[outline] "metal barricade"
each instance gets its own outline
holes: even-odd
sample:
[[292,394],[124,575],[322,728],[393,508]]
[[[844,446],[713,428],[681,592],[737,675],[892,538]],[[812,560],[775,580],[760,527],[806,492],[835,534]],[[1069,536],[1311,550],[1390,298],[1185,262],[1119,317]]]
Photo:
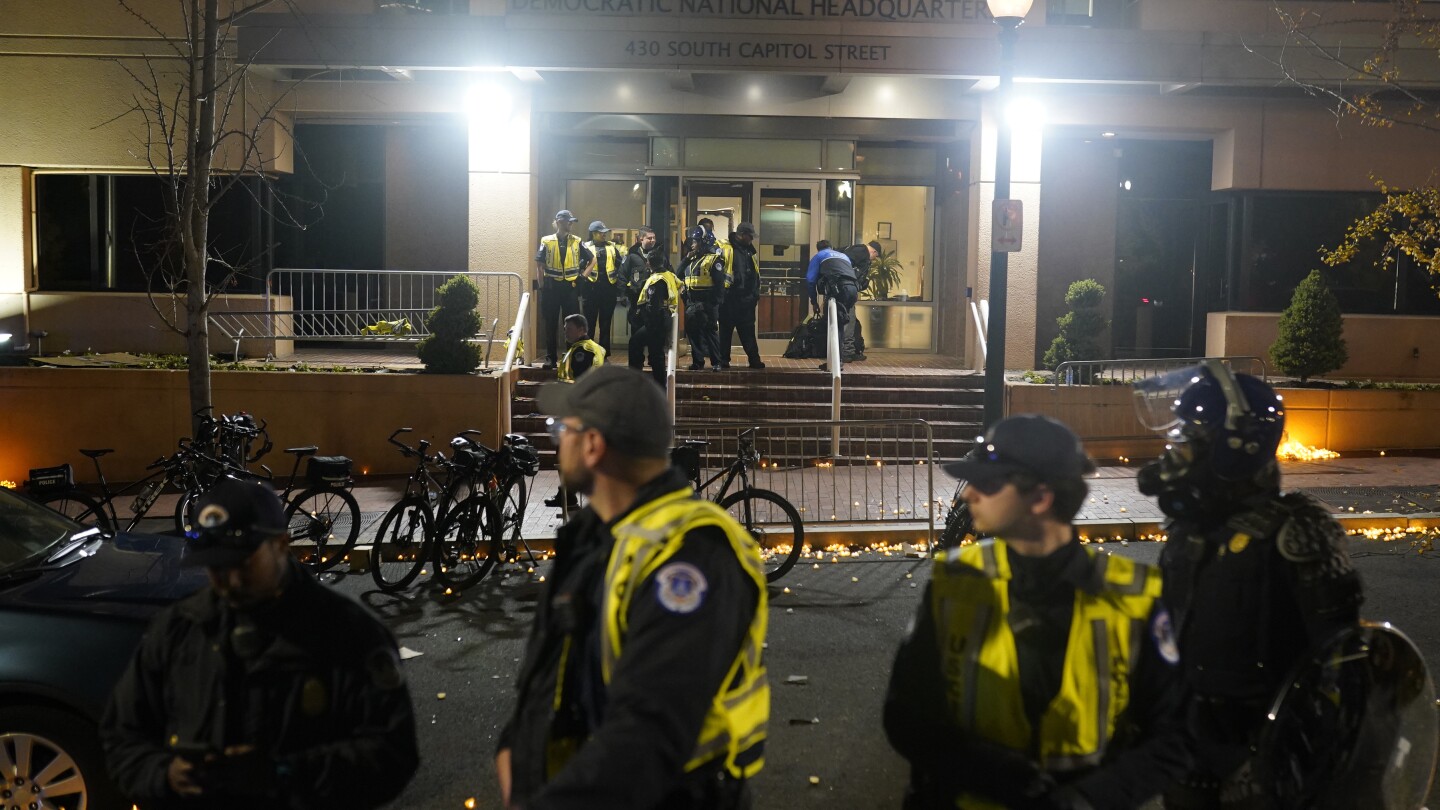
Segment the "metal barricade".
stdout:
[[1237,371],[1250,374],[1268,381],[1268,371],[1264,358],[1257,356],[1229,356],[1216,358],[1194,357],[1132,359],[1120,360],[1065,361],[1057,366],[1052,383],[1055,387],[1075,385],[1128,385],[1153,376],[1157,376],[1173,370],[1201,364],[1207,360],[1220,360]]
[[[805,422],[689,422],[676,425],[676,443],[699,439],[709,443],[700,449],[702,483],[733,463],[740,451],[742,434],[750,429],[760,462],[751,472],[751,485],[778,493],[796,507],[804,524],[854,525],[875,524],[924,524],[928,540],[933,542],[935,519],[938,509],[934,493],[935,464],[932,426],[922,419],[848,420]],[[702,494],[713,498],[723,476]],[[738,479],[728,490],[733,494],[739,487]]]
[[450,279],[461,274],[471,279],[480,291],[476,310],[482,321],[481,339],[489,339],[493,323],[510,320],[525,286],[519,273],[468,271],[462,272],[337,270],[281,268],[266,274],[265,312],[211,312],[210,320],[229,340],[256,339],[304,341],[413,342],[429,335],[425,317],[438,303],[437,290]]

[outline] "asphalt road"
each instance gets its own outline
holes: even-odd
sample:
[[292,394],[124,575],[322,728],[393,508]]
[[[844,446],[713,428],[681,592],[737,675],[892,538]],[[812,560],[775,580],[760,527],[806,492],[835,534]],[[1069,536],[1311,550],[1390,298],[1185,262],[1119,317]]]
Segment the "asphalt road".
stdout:
[[[864,555],[857,559],[804,563],[772,588],[767,659],[774,694],[766,767],[754,781],[760,808],[897,808],[906,776],[906,764],[889,749],[880,726],[881,703],[894,651],[916,606],[929,570],[924,560]],[[471,797],[479,809],[500,806],[492,762],[497,732],[511,705],[513,681],[545,570],[543,564],[533,576],[513,569],[508,576],[493,576],[459,598],[443,598],[418,588],[401,598],[375,592],[368,575],[339,576],[335,587],[365,601],[385,619],[401,645],[423,654],[405,663],[416,708],[422,757],[420,770],[395,807],[462,808]],[[1367,586],[1366,618],[1390,621],[1408,633],[1431,662],[1440,661],[1440,620],[1433,615],[1434,580],[1440,575],[1440,559],[1417,555],[1405,547],[1357,539],[1352,549]],[[1107,544],[1110,551],[1149,562],[1159,555],[1158,543]],[[786,683],[793,676],[804,676],[804,683]]]

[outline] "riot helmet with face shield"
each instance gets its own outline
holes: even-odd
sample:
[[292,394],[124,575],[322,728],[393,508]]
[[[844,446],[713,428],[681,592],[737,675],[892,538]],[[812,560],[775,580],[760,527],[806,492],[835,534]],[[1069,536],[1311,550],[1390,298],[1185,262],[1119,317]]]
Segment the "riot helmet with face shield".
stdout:
[[1268,384],[1248,374],[1235,374],[1220,360],[1209,361],[1142,381],[1135,386],[1136,410],[1142,424],[1166,436],[1166,449],[1160,458],[1143,468],[1136,480],[1143,495],[1156,496],[1161,510],[1173,518],[1191,520],[1220,519],[1244,507],[1253,496],[1278,493],[1279,477],[1275,454],[1284,433],[1284,401]]

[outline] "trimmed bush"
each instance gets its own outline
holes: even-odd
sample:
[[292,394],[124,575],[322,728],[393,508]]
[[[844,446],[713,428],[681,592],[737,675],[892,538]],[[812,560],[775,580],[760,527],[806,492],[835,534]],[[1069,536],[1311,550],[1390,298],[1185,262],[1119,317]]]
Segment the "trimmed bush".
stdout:
[[478,366],[480,359],[480,347],[469,341],[479,333],[481,321],[476,311],[479,297],[478,289],[467,276],[454,276],[437,290],[439,304],[427,315],[426,324],[430,334],[418,344],[418,355],[430,373],[462,374],[471,372]]
[[1092,279],[1083,279],[1072,283],[1066,293],[1065,302],[1072,310],[1056,320],[1060,332],[1042,358],[1045,367],[1053,370],[1063,362],[1101,359],[1102,352],[1099,342],[1100,335],[1110,323],[1100,310],[1106,292],[1104,287]]
[[1278,338],[1270,348],[1271,359],[1282,373],[1298,377],[1303,384],[1312,376],[1322,375],[1340,368],[1348,360],[1348,352],[1343,335],[1343,320],[1337,299],[1325,283],[1320,270],[1315,269],[1295,288],[1290,305],[1282,312],[1278,324]]

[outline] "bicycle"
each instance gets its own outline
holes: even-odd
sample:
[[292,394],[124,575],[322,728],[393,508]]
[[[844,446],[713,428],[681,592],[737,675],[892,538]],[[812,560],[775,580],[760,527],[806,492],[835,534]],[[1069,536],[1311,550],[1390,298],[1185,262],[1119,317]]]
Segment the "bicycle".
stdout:
[[[435,509],[446,512],[454,500],[455,493],[462,480],[451,473],[452,467],[442,453],[426,454],[431,442],[422,438],[415,449],[395,438],[401,434],[412,432],[411,428],[403,427],[396,430],[388,439],[405,457],[417,459],[416,469],[410,475],[401,499],[390,508],[382,518],[372,545],[370,571],[377,586],[384,592],[395,592],[411,584],[433,557],[431,527],[435,520]],[[445,470],[446,477],[442,482],[431,472],[435,469]]]
[[476,585],[499,563],[518,561],[518,543],[523,545],[532,563],[538,562],[522,535],[523,521],[529,493],[528,479],[538,473],[539,457],[525,436],[507,433],[498,450],[491,450],[472,437],[480,434],[476,431],[464,431],[452,440],[452,461],[477,488],[470,496],[460,501],[437,522],[434,548],[437,579],[451,589],[460,590]]
[[[295,461],[285,488],[279,497],[287,504],[285,516],[291,541],[308,541],[314,545],[314,550],[306,562],[315,573],[327,571],[350,553],[357,544],[361,521],[360,509],[352,493],[352,460],[345,456],[318,456],[318,446],[288,447],[284,452],[295,456]],[[293,497],[301,461],[308,458],[304,489]]]
[[[723,482],[711,500],[727,511],[755,540],[760,548],[768,582],[774,582],[789,572],[798,560],[804,543],[804,525],[795,507],[778,493],[753,486],[750,481],[750,471],[760,460],[753,441],[754,427],[739,434],[739,449],[734,460],[702,483],[701,478],[700,449],[710,444],[702,440],[688,440],[671,451],[672,462],[683,470],[698,492],[704,492],[723,477]],[[772,535],[782,538],[788,533],[790,540],[789,549],[766,538]],[[739,478],[741,488],[731,494],[730,487]]]
[[31,499],[85,526],[99,527],[106,536],[113,536],[121,524],[115,501],[128,493],[138,490],[130,505],[132,516],[123,531],[132,532],[157,501],[167,484],[181,492],[173,515],[177,532],[184,532],[188,525],[187,504],[208,486],[198,473],[193,451],[182,439],[179,451],[169,456],[159,458],[145,468],[149,475],[118,490],[111,489],[100,462],[103,456],[113,453],[113,449],[79,449],[80,453],[93,461],[99,481],[100,493],[98,499],[75,483],[71,464],[30,470],[25,486]]

